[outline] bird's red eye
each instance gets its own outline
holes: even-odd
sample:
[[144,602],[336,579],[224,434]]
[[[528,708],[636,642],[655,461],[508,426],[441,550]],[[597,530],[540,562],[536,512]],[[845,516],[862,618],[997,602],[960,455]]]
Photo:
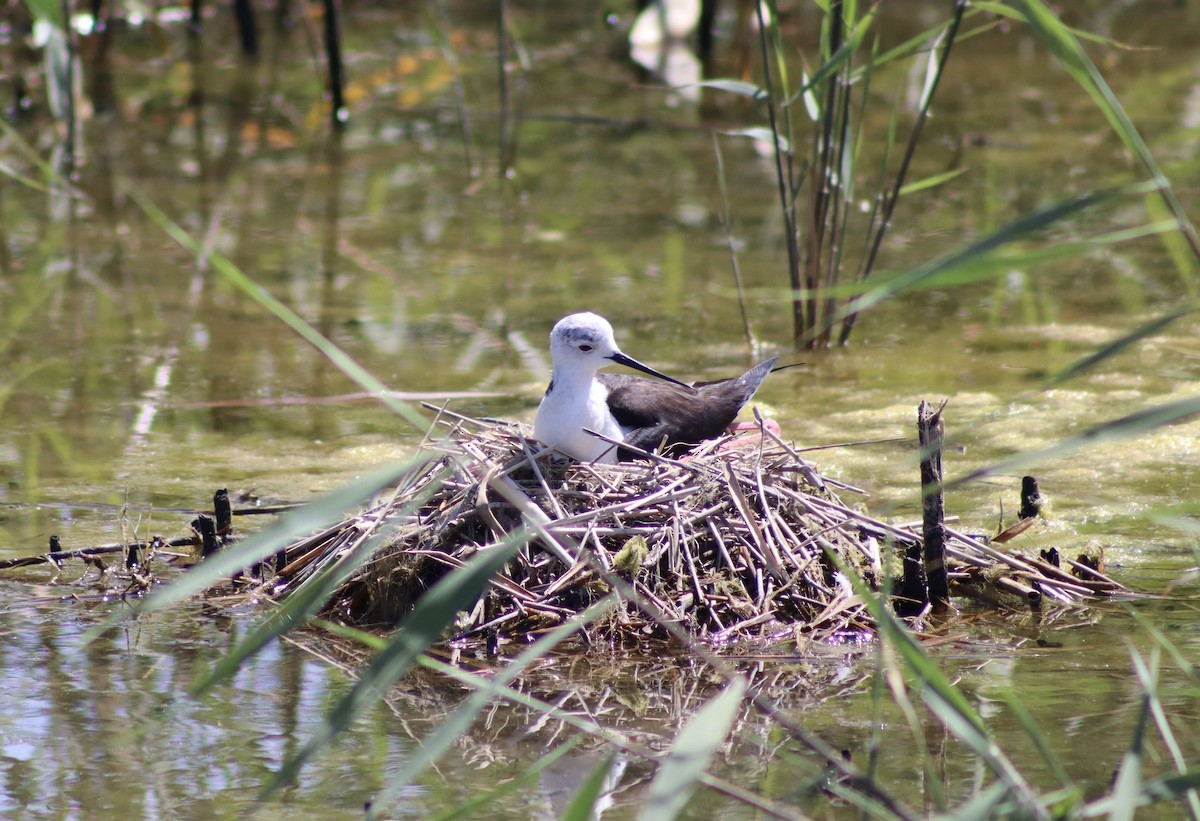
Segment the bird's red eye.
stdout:
[[584,344],[579,346],[579,350],[582,352],[590,352],[593,346]]

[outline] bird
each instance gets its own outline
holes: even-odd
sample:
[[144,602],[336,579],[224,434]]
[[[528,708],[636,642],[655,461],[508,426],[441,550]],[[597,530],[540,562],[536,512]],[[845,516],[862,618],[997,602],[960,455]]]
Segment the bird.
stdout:
[[[534,437],[541,443],[579,461],[592,461],[609,464],[639,458],[634,450],[617,447],[584,431],[588,429],[649,452],[661,447],[670,455],[679,455],[700,442],[717,437],[727,429],[777,363],[778,357],[766,360],[738,377],[689,384],[652,369],[620,351],[611,324],[603,317],[589,311],[568,315],[557,322],[550,334],[552,376],[535,418]],[[644,372],[655,379],[623,374],[597,373],[612,362]]]

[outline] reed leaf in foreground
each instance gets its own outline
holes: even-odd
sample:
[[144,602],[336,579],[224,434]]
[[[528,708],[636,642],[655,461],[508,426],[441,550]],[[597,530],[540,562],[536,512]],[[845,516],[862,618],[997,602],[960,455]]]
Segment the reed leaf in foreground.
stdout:
[[650,785],[649,797],[638,817],[643,821],[669,821],[679,815],[696,787],[698,779],[707,769],[717,748],[723,743],[739,711],[747,686],[745,679],[738,677],[733,679],[719,695],[712,699],[691,717],[678,735]]
[[[409,461],[388,467],[354,481],[299,508],[287,512],[266,529],[209,557],[166,585],[157,587],[147,598],[133,605],[134,612],[150,612],[178,604],[215,586],[236,573],[276,553],[290,544],[299,536],[343,519],[377,491],[391,484],[428,459],[423,455]],[[122,612],[90,629],[83,636],[84,642],[89,642],[111,629],[126,614]]]
[[[392,528],[383,521],[376,521],[376,530],[362,533],[358,539],[358,543],[337,561],[319,571],[288,594],[285,600],[264,619],[220,662],[193,687],[193,692],[198,695],[205,693],[215,685],[233,676],[244,662],[280,635],[311,620],[328,604],[339,587],[393,537]],[[444,474],[405,503],[397,515],[407,515],[424,503]],[[426,460],[416,460],[419,465]]]
[[[904,295],[932,289],[971,285],[993,278],[1007,276],[1015,269],[1024,270],[1060,260],[1071,259],[1107,246],[1174,232],[1177,226],[1173,220],[1158,221],[1085,238],[1046,245],[1022,245],[1058,220],[1071,215],[1078,197],[1035,213],[1045,220],[1020,218],[972,244],[914,269],[882,271],[869,282],[843,282],[825,289],[825,293],[837,296],[870,295],[872,303],[878,303]],[[1121,193],[1139,195],[1153,187],[1146,183],[1138,183],[1119,190],[1087,194],[1082,197],[1102,196],[1102,200],[1084,203],[1084,207],[1097,204]],[[778,289],[755,289],[747,293],[772,297],[779,295]],[[789,296],[809,298],[820,292],[805,290]]]
[[1162,172],[1144,140],[1095,65],[1087,55],[1072,32],[1042,0],[1016,0],[1015,5],[1023,14],[1029,27],[1051,53],[1089,94],[1127,148],[1138,158],[1156,185],[1158,193],[1176,221],[1180,232],[1187,240],[1195,256],[1200,260],[1200,236],[1186,214],[1167,178]]
[[[1158,674],[1160,653],[1156,647],[1151,654],[1149,663],[1136,652],[1131,652],[1132,662],[1140,684],[1146,697],[1145,704],[1147,709],[1179,775],[1183,776],[1187,774],[1187,764],[1182,750],[1175,736],[1159,696],[1159,681]],[[1186,790],[1185,794],[1174,797],[1182,798],[1187,804],[1191,819],[1200,818],[1200,796],[1194,787]],[[1142,795],[1146,794],[1143,788]]]
[[1150,321],[1104,345],[1053,375],[1042,384],[1040,390],[1047,390],[1089,370],[1096,365],[1122,352],[1140,340],[1154,336],[1178,319],[1200,310],[1200,303],[1188,303]]
[[150,200],[134,189],[129,189],[127,193],[169,236],[199,259],[206,259],[215,271],[285,324],[313,346],[333,365],[364,390],[373,394],[381,403],[422,432],[428,431],[429,423],[416,407],[391,395],[385,385],[290,308],[249,277],[228,259],[204,247],[173,221]]
[[875,618],[879,641],[894,650],[906,667],[919,680],[921,698],[929,709],[955,737],[972,749],[1006,787],[1010,799],[1018,803],[1023,814],[1032,818],[1049,818],[1049,814],[1026,780],[994,741],[986,724],[961,691],[955,686],[937,663],[933,661],[905,627],[894,615],[883,598],[870,589],[854,571],[843,563],[837,554],[830,552],[829,557],[840,567]]
[[1127,612],[1139,625],[1172,659],[1183,673],[1194,679],[1200,679],[1200,671],[1193,662],[1178,645],[1174,642],[1157,626],[1142,614],[1132,607],[1127,607]]
[[1161,427],[1186,421],[1200,413],[1200,397],[1192,397],[1144,409],[1094,427],[1080,434],[1062,440],[1048,447],[1033,451],[1028,451],[975,470],[965,475],[946,482],[945,488],[949,490],[970,482],[990,476],[1021,471],[1041,462],[1062,456],[1072,452],[1104,442],[1125,441]]
[[[577,746],[578,740],[570,740],[537,759],[534,763],[512,778],[503,780],[496,786],[489,790],[475,794],[459,805],[447,811],[431,817],[429,821],[453,821],[464,818],[481,818],[480,812],[507,795],[532,782],[545,770],[557,762]],[[368,818],[373,817],[368,810]]]
[[1032,741],[1046,766],[1063,787],[1064,795],[1069,796],[1072,804],[1078,802],[1082,795],[1064,766],[1060,758],[1054,751],[1044,733],[1034,717],[1015,693],[1010,690],[1002,693],[1001,698],[1021,727]]
[[[495,693],[509,702],[529,708],[548,718],[588,734],[595,740],[601,740],[616,748],[648,761],[658,760],[659,756],[654,750],[629,739],[626,733],[603,726],[594,719],[577,711],[565,709],[545,702],[517,689],[501,688]],[[752,808],[761,814],[784,819],[796,818],[796,812],[792,807],[760,795],[722,778],[703,771],[699,778],[700,783]],[[488,679],[426,655],[418,658],[421,665],[479,690],[491,688]],[[883,818],[887,813],[882,808],[877,815]],[[916,818],[915,814],[903,814],[903,818]],[[874,795],[881,796],[879,790],[873,790]],[[874,806],[884,806],[876,802]]]
[[[1149,779],[1140,785],[1135,800],[1138,807],[1147,806],[1157,802],[1166,802],[1178,800],[1190,791],[1200,788],[1200,768],[1193,768],[1183,773],[1167,775]],[[1078,812],[1079,817],[1087,818],[1105,816],[1111,819],[1128,809],[1123,803],[1118,803],[1115,796],[1111,795],[1084,806]]]
[[597,805],[603,790],[604,783],[612,769],[615,761],[615,754],[610,754],[605,757],[594,767],[573,796],[563,813],[561,821],[590,821],[598,817]]
[[951,812],[935,816],[934,821],[990,821],[998,817],[1004,817],[1007,813],[1002,811],[1009,806],[1009,793],[1006,785],[1000,781],[996,781],[976,795],[973,799]]
[[993,233],[976,241],[965,247],[899,275],[891,277],[864,292],[840,313],[845,317],[851,310],[859,312],[894,296],[918,288],[933,278],[978,262],[988,254],[1001,247],[1044,230],[1052,225],[1088,209],[1124,196],[1140,195],[1153,188],[1153,184],[1135,183],[1076,196],[1017,218]]
[[413,611],[363,671],[358,681],[323,720],[310,738],[267,782],[261,790],[264,797],[292,782],[304,764],[321,750],[340,732],[380,699],[392,685],[402,677],[429,646],[440,639],[459,611],[472,607],[484,591],[488,582],[528,539],[527,534],[517,533],[507,540],[480,552],[463,567],[445,576],[419,599]]
[[1109,814],[1110,821],[1132,821],[1141,797],[1141,777],[1146,729],[1150,711],[1150,701],[1154,696],[1153,689],[1146,689],[1146,682],[1142,682],[1141,707],[1139,711],[1131,745],[1127,751],[1118,770],[1112,793]]
[[[375,797],[375,806],[387,806],[398,793],[410,785],[458,741],[491,703],[531,666],[543,659],[560,644],[594,621],[610,612],[616,598],[610,596],[590,608],[581,616],[556,627],[509,662],[433,730],[421,739],[420,747],[412,752],[399,772],[390,777],[386,787]],[[381,640],[376,640],[381,650],[386,646]],[[352,635],[350,628],[344,628],[344,635]]]

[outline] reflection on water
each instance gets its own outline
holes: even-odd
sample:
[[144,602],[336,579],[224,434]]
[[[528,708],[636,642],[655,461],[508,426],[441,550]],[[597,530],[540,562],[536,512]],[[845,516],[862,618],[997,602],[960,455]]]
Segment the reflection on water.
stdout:
[[[267,773],[295,750],[345,684],[335,669],[287,644],[273,646],[247,665],[230,685],[203,701],[188,696],[188,687],[228,648],[245,626],[231,619],[197,610],[131,619],[117,631],[84,647],[79,643],[83,630],[107,612],[69,601],[59,605],[12,605],[0,618],[0,695],[7,706],[0,718],[0,811],[8,817],[214,817],[254,812],[256,795]],[[357,817],[354,804],[367,800],[391,761],[401,758],[405,743],[365,725],[348,733],[343,742],[288,795],[290,803],[322,810],[323,817]]]
[[[172,239],[138,202],[150,202],[204,246],[221,254],[394,389],[424,394],[470,392],[452,405],[466,412],[529,419],[544,387],[545,334],[558,317],[584,307],[610,316],[624,345],[654,367],[699,378],[729,374],[763,356],[745,345],[722,224],[730,223],[755,335],[770,351],[790,355],[786,313],[777,300],[785,259],[772,168],[745,138],[721,137],[730,207],[722,213],[712,133],[763,125],[762,113],[741,99],[705,90],[698,106],[668,107],[677,98],[634,71],[623,32],[607,30],[593,9],[564,4],[509,8],[527,89],[512,127],[513,178],[496,174],[495,21],[477,7],[451,3],[437,19],[379,7],[347,10],[351,125],[341,140],[325,133],[321,88],[300,29],[264,27],[259,63],[241,62],[225,15],[212,18],[196,41],[177,23],[114,28],[105,63],[83,63],[87,101],[74,188],[0,175],[0,557],[39,552],[56,533],[68,549],[120,539],[125,504],[130,531],[175,536],[191,517],[162,510],[202,506],[218,486],[271,499],[305,499],[409,451],[417,433],[371,402],[331,400],[360,390],[290,330]],[[1146,239],[1032,268],[1020,264],[988,285],[930,290],[862,316],[851,345],[768,379],[758,397],[802,448],[912,436],[917,401],[947,396],[950,477],[1145,407],[1191,395],[1200,365],[1191,316],[1054,391],[1038,392],[1042,379],[1195,293],[1195,274],[1158,240]],[[280,814],[253,799],[264,778],[307,735],[346,681],[340,672],[286,644],[271,649],[206,701],[186,696],[187,685],[246,629],[245,621],[199,610],[142,618],[83,650],[78,636],[110,607],[28,603],[29,585],[10,583],[0,629],[0,812],[35,816]],[[1128,180],[1128,166],[1095,110],[1019,26],[977,37],[955,55],[915,162],[914,179],[966,167],[954,182],[902,199],[882,262],[888,269],[915,265],[1062,197]],[[1105,548],[1110,570],[1133,587],[1160,589],[1190,563],[1193,544],[1144,514],[1190,499],[1197,482],[1196,422],[1049,460],[1033,469],[1054,505],[1049,519],[1022,547]],[[982,654],[947,655],[985,704],[1005,682],[1019,688],[1088,789],[1104,784],[1128,738],[1136,700],[1123,639],[1136,632],[1119,612],[1092,626],[1005,624]],[[1156,49],[1105,52],[1104,69],[1189,201],[1196,197],[1196,136],[1188,112],[1161,103],[1195,96],[1194,7],[1073,21]],[[353,818],[428,725],[428,707],[406,690],[395,712],[381,707],[303,775],[288,804]],[[527,715],[504,712],[395,811],[412,814],[449,805],[523,768],[557,738],[523,735]],[[891,443],[811,452],[827,474],[869,489],[872,512],[908,518],[918,509],[913,445]],[[859,665],[810,650],[817,681],[844,677],[846,698],[806,706],[806,722],[860,755],[870,736]],[[947,504],[971,530],[991,531],[1015,509],[1019,472],[952,492]],[[804,761],[757,754],[750,720],[728,776],[796,801]],[[593,674],[563,675],[560,696],[594,686],[666,737],[681,713],[643,709],[636,686],[595,680]],[[874,76],[866,128],[885,130],[894,100],[920,92],[920,72],[898,62]],[[15,133],[51,162],[61,162],[63,137],[33,85]],[[1140,203],[1122,202],[1058,228],[1065,240],[1148,222]],[[914,782],[914,752],[895,718],[884,769],[900,783]],[[900,42],[941,18],[939,3],[887,20],[886,35]],[[1003,744],[1016,758],[1035,755],[1000,706],[990,707]],[[946,780],[964,792],[977,776],[973,757],[945,755]],[[812,43],[816,12],[805,5],[783,21],[795,43]],[[721,48],[724,20],[706,76],[735,76],[745,60]],[[614,800],[635,802],[647,768],[631,759]],[[6,133],[3,160],[31,179],[42,175]],[[1149,609],[1162,624],[1195,625],[1192,612]],[[541,801],[527,792],[504,810],[515,816]],[[1056,647],[1011,649],[1017,640],[1049,637]],[[764,661],[756,676],[797,679]],[[1182,696],[1172,717],[1193,718]],[[592,766],[585,750],[565,760]],[[713,815],[732,810],[711,796]],[[929,745],[946,746],[931,724]]]
[[[80,633],[110,610],[67,603],[11,606],[0,617],[0,696],[7,706],[0,718],[0,812],[9,817],[277,817],[279,804],[255,800],[262,785],[307,739],[348,684],[336,643],[308,635],[269,648],[201,700],[186,691],[249,628],[248,620],[201,607],[131,619],[103,639],[81,648]],[[500,703],[486,714],[416,786],[402,791],[386,814],[414,819],[449,808],[525,770],[533,760],[574,741],[583,742],[488,812],[490,817],[555,818],[606,752],[575,727],[597,724],[633,750],[616,756],[604,803],[626,810],[644,803],[653,769],[636,750],[664,750],[692,711],[716,693],[716,684],[691,658],[638,659],[597,648],[548,659],[516,683],[518,692],[558,706],[573,720],[546,719],[522,706]],[[937,652],[946,669],[993,728],[997,743],[1040,788],[1055,783],[1005,699],[1014,690],[1060,754],[1068,774],[1091,796],[1102,794],[1132,735],[1142,697],[1128,670],[1129,636],[1144,657],[1150,647],[1120,609],[1102,608],[1088,614],[1052,614],[1040,630],[1018,613],[1007,623],[967,615],[971,641],[962,630]],[[736,666],[760,692],[804,720],[804,726],[864,765],[869,747],[879,744],[878,775],[899,797],[920,808],[931,793],[920,784],[921,757],[903,717],[890,706],[874,727],[862,648],[806,647],[800,654],[742,658]],[[299,783],[284,792],[286,813],[315,812],[324,818],[354,818],[402,765],[414,744],[448,717],[467,691],[427,672],[416,672],[303,771]],[[746,704],[716,775],[816,813],[824,805],[820,768]],[[948,797],[961,801],[988,773],[929,716],[922,731]],[[1198,719],[1186,676],[1164,666],[1161,693],[1165,712],[1183,739]],[[741,817],[747,809],[715,794],[705,794],[695,817]],[[1139,609],[1164,627],[1195,616],[1174,604],[1152,604]],[[1195,638],[1184,637],[1178,647],[1189,657],[1199,650]],[[462,665],[486,672],[488,661],[465,658]]]

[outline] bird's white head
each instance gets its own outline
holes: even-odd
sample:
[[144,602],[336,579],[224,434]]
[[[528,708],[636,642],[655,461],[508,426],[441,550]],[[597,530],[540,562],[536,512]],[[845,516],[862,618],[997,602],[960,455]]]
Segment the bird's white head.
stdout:
[[566,316],[555,325],[550,335],[550,350],[555,369],[565,368],[572,370],[593,372],[615,360],[621,353],[615,341],[613,329],[609,322],[599,315],[587,311]]
[[581,312],[566,316],[555,325],[550,334],[550,344],[553,367],[556,372],[592,375],[600,368],[612,363],[622,364],[658,378],[680,385],[686,385],[645,365],[621,352],[615,341],[613,329],[609,322],[599,315],[589,312]]

